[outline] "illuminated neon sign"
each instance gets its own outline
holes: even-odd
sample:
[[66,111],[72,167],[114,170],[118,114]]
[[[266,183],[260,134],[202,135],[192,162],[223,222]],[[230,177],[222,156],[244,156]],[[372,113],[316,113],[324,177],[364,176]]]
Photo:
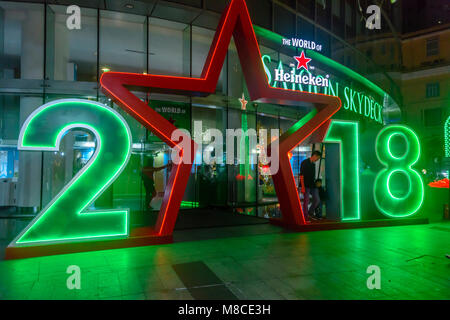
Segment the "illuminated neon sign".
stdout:
[[445,157],[450,157],[450,117],[448,117],[444,125],[444,133],[445,153]]
[[323,76],[313,76],[309,71],[307,74],[303,74],[303,71],[296,75],[296,70],[303,69],[308,71],[308,63],[311,59],[306,58],[302,50],[301,56],[293,57],[297,62],[297,68],[292,68],[290,73],[284,72],[283,68],[275,68],[275,81],[278,82],[291,83],[294,88],[295,84],[302,85],[309,85],[317,87],[328,87],[329,83],[328,79],[329,77],[327,74],[325,79]]
[[[329,75],[324,76],[320,75],[314,77],[309,70],[308,64],[312,59],[306,57],[304,51],[302,51],[300,56],[295,56],[294,59],[298,65],[292,64],[291,72],[284,72],[283,66],[281,62],[279,63],[278,67],[274,69],[275,78],[274,87],[276,87],[276,83],[281,82],[287,90],[289,84],[294,91],[297,85],[301,90],[302,85],[306,85],[314,87],[322,87],[327,88],[329,85]],[[266,64],[264,67],[270,83],[272,76]],[[271,62],[270,56],[265,55],[261,58],[264,64],[266,59]],[[324,92],[326,94],[327,90],[325,88]],[[297,70],[301,71],[297,74]]]
[[[374,197],[376,205],[381,212],[389,217],[405,217],[410,216],[419,210],[422,205],[424,196],[424,190],[423,181],[419,173],[411,167],[419,160],[420,154],[420,143],[418,137],[412,129],[402,125],[391,125],[382,129],[377,137],[376,144],[376,154],[378,159],[386,168],[381,170],[376,177],[374,185]],[[405,151],[400,155],[393,150],[402,150],[402,146]],[[407,188],[403,188],[406,184]]]
[[90,160],[10,244],[11,247],[41,244],[47,244],[97,239],[123,238],[128,236],[129,230],[129,209],[105,210],[90,210],[90,206],[119,175],[128,162],[131,152],[131,135],[129,127],[125,121],[116,111],[99,103],[85,100],[70,99],[50,102],[37,109],[27,118],[20,132],[18,146],[18,150],[47,151],[59,151],[60,143],[63,137],[69,130],[76,129],[86,130],[95,136],[97,145],[94,153]]
[[344,86],[339,82],[331,79],[329,75],[324,76],[320,75],[315,76],[310,72],[308,68],[300,68],[294,64],[290,64],[290,71],[285,71],[285,66],[281,60],[278,63],[277,67],[271,71],[270,67],[272,60],[269,55],[263,55],[262,59],[264,70],[266,74],[267,80],[272,87],[280,87],[285,89],[304,92],[317,93],[339,97],[343,103],[343,109],[354,114],[356,114],[379,123],[383,125],[383,112],[384,104],[376,100],[373,96],[357,90],[349,86]]
[[321,44],[317,44],[313,41],[302,39],[297,38],[293,38],[287,39],[289,38],[283,38],[282,41],[282,45],[287,46],[291,46],[296,48],[307,49],[315,50],[320,52],[322,50],[322,46]]
[[[330,120],[341,108],[341,101],[337,93],[330,95],[311,90],[309,92],[290,90],[270,86],[266,77],[266,69],[244,0],[232,0],[228,6],[219,25],[200,79],[160,75],[108,72],[104,73],[100,81],[103,89],[117,104],[179,153],[181,161],[172,168],[157,221],[154,227],[145,229],[136,238],[152,237],[165,240],[172,234],[180,206],[185,205],[182,201],[194,160],[197,144],[186,135],[174,139],[175,126],[131,92],[131,88],[170,93],[207,96],[215,91],[232,36],[235,41],[247,83],[250,100],[260,102],[295,106],[304,102],[314,105],[313,109],[284,133],[279,139],[279,148],[268,148],[279,161],[279,171],[271,173],[285,224],[291,226],[301,226],[306,224],[290,161],[293,149],[310,138],[329,143],[339,143],[341,148],[341,187],[343,196],[341,200],[343,220],[357,220],[361,218],[359,198],[359,147],[357,123]],[[132,141],[130,131],[125,121],[116,111],[96,102],[74,99],[56,101],[43,105],[30,115],[21,129],[19,140],[19,150],[57,151],[61,140],[65,133],[72,129],[89,130],[96,138],[96,150],[89,162],[13,241],[8,248],[97,240],[124,239],[130,238],[128,209],[90,211],[91,206],[99,195],[116,179],[128,162]],[[378,209],[389,217],[404,217],[413,215],[422,205],[424,188],[420,177],[413,167],[420,155],[420,145],[417,136],[410,128],[400,125],[393,125],[383,128],[378,136],[375,147],[378,159],[386,167],[378,173],[374,187],[374,196]],[[303,65],[299,60],[301,71],[309,73],[306,59]],[[398,154],[396,144],[404,145],[406,152]],[[398,188],[398,176],[406,177],[406,182]]]
[[359,147],[359,127],[357,122],[333,120],[324,140],[325,143],[337,143],[340,145],[341,189],[341,210],[342,220],[358,220],[361,218],[360,207],[360,203],[359,164],[360,160]]

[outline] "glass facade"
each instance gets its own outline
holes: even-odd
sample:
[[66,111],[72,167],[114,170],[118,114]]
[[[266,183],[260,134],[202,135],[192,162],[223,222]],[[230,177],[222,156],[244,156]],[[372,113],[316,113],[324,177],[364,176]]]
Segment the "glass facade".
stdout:
[[[20,127],[33,110],[45,103],[64,98],[78,98],[101,102],[117,110],[125,119],[131,129],[133,144],[131,159],[122,174],[95,202],[94,207],[126,207],[132,210],[132,225],[152,225],[160,207],[170,171],[169,161],[170,148],[105,96],[97,84],[102,73],[112,71],[200,77],[212,41],[218,20],[217,13],[222,11],[224,6],[221,1],[208,2],[202,12],[202,1],[188,1],[181,6],[160,4],[150,4],[131,10],[121,7],[81,7],[81,30],[69,30],[66,26],[66,5],[1,1],[0,6],[0,177],[5,181],[0,208],[8,214],[35,213],[49,202],[88,161],[96,148],[95,135],[81,130],[72,131],[63,137],[60,152],[33,152],[16,150]],[[395,82],[374,61],[374,53],[379,47],[369,43],[365,28],[359,28],[360,15],[353,3],[347,0],[333,1],[248,1],[249,10],[254,24],[286,37],[297,37],[316,41],[323,46],[323,55],[358,72],[379,85],[395,99],[400,99]],[[259,105],[249,102],[247,110],[242,111],[238,99],[244,94],[248,100],[247,89],[236,48],[232,41],[214,94],[205,98],[147,93],[134,93],[177,126],[192,132],[197,122],[201,122],[202,130],[217,128],[225,137],[226,129],[261,130],[277,129],[284,133],[306,113],[308,105],[296,109],[277,105]],[[181,209],[212,208],[232,208],[234,212],[266,218],[280,216],[277,198],[271,177],[263,174],[261,164],[217,164],[205,165],[199,152],[192,170]],[[268,55],[276,65],[290,57],[278,43],[258,34],[262,55]],[[292,150],[291,162],[295,179],[298,184],[300,163],[314,150],[323,146],[303,145]],[[397,51],[386,50],[394,64],[400,59]],[[245,143],[245,153],[250,156],[258,152]],[[156,169],[151,178],[143,172],[149,167]],[[209,137],[202,137],[204,148],[213,141]],[[237,150],[227,150],[224,144],[224,155]]]

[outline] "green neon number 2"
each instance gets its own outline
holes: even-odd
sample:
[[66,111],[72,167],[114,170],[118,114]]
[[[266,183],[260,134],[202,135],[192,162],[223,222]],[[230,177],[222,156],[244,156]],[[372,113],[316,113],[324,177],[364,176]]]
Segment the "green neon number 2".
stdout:
[[341,208],[342,220],[360,220],[359,183],[359,132],[358,123],[354,122],[333,120],[331,123],[324,141],[326,143],[340,143],[341,163]]
[[129,209],[86,211],[89,207],[118,176],[127,164],[131,153],[131,135],[129,127],[125,121],[116,111],[101,104],[87,100],[65,99],[51,102],[40,107],[29,116],[21,129],[18,146],[19,150],[58,151],[61,139],[69,130],[77,128],[90,131],[96,138],[96,149],[90,160],[14,240],[9,246],[19,246],[90,240],[98,240],[127,237],[129,232],[128,228],[129,214]]
[[[411,215],[418,211],[423,203],[424,193],[424,188],[422,179],[418,172],[411,168],[418,160],[420,156],[420,143],[416,134],[408,127],[401,125],[391,125],[382,129],[378,135],[376,141],[376,152],[378,159],[386,168],[381,170],[376,177],[374,185],[374,196],[375,204],[382,213],[389,217],[406,217]],[[407,177],[402,184],[393,184],[393,178],[400,175]],[[394,154],[400,150],[406,149],[403,154]],[[401,148],[400,140],[405,148]]]

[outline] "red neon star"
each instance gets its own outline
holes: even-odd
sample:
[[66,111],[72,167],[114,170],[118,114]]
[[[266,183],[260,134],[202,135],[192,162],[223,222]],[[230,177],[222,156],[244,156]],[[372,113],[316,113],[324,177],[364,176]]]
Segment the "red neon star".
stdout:
[[[103,91],[125,110],[171,147],[178,149],[183,160],[180,164],[174,165],[165,190],[163,201],[154,230],[149,230],[147,236],[170,236],[173,231],[180,206],[189,177],[197,146],[190,137],[183,135],[176,140],[171,136],[177,128],[136,96],[130,90],[141,90],[155,92],[199,96],[206,96],[215,92],[220,74],[232,36],[234,38],[251,101],[298,106],[306,102],[314,106],[317,113],[302,126],[289,129],[280,137],[279,154],[280,169],[273,176],[276,191],[279,199],[284,221],[288,225],[305,225],[300,202],[287,153],[318,129],[322,134],[328,127],[330,118],[339,110],[341,103],[340,98],[327,95],[274,88],[268,84],[261,58],[259,47],[245,1],[241,0],[231,0],[221,18],[200,78],[191,78],[161,75],[109,72],[104,72],[100,80]],[[186,143],[192,149],[186,148]]]
[[307,64],[313,59],[309,58],[306,58],[304,52],[303,50],[300,56],[296,56],[294,57],[297,62],[298,62],[297,69],[299,69],[303,67],[306,70],[308,70],[308,66]]

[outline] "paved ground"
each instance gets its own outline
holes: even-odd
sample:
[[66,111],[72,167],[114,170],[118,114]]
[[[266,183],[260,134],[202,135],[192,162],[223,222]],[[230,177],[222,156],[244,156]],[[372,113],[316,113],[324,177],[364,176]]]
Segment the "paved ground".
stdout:
[[[211,239],[179,242],[174,244],[45,257],[10,261],[0,261],[0,299],[184,299],[205,298],[268,299],[450,299],[450,260],[444,256],[450,252],[450,222],[426,225],[299,233],[287,233],[269,225],[235,227],[189,231],[199,239]],[[70,265],[78,265],[81,269],[81,290],[68,290],[66,286],[66,268]],[[378,265],[381,270],[381,290],[369,290],[365,282],[370,275],[365,272],[369,265]],[[175,235],[177,239],[189,237],[186,232]]]

